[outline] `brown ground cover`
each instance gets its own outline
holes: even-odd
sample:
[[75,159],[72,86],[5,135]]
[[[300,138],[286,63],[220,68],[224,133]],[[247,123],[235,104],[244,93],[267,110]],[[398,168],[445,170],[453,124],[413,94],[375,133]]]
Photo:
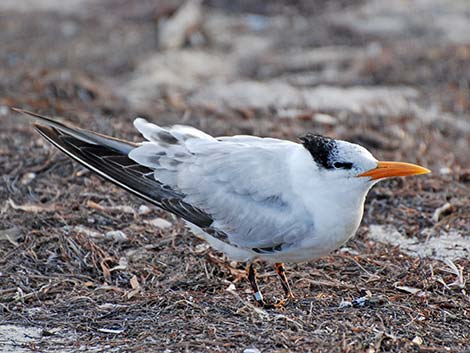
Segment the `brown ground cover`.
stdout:
[[[176,12],[179,3],[156,1],[72,1],[67,9],[49,0],[25,8],[9,0],[0,5],[0,350],[21,352],[242,351],[255,347],[261,351],[338,352],[470,352],[470,239],[470,41],[457,30],[467,31],[465,2],[449,2],[443,13],[437,0],[431,7],[404,9],[392,2],[344,1],[247,2],[204,1],[201,17],[174,49],[162,49],[162,21]],[[429,176],[386,181],[375,187],[368,196],[364,219],[356,237],[335,253],[316,262],[287,267],[297,300],[289,303],[284,310],[261,310],[254,305],[244,274],[244,264],[233,263],[187,231],[179,219],[151,207],[85,170],[48,145],[24,119],[8,110],[11,105],[55,116],[83,127],[134,140],[140,139],[132,126],[133,117],[140,114],[159,124],[187,123],[215,135],[252,134],[292,139],[309,130],[363,144],[381,159],[403,160],[428,166],[434,172]],[[266,295],[279,297],[281,289],[271,268],[260,265],[260,283]],[[377,232],[392,236],[397,233],[409,244],[378,241]],[[433,238],[443,245],[417,256]],[[365,297],[364,305],[346,305],[357,297]]]

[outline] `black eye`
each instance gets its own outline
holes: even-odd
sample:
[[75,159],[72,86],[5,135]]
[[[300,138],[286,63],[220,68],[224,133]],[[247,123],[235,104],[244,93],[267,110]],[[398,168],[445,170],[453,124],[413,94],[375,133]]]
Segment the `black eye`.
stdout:
[[348,162],[335,162],[333,166],[336,168],[347,169],[351,169],[353,165],[352,163]]

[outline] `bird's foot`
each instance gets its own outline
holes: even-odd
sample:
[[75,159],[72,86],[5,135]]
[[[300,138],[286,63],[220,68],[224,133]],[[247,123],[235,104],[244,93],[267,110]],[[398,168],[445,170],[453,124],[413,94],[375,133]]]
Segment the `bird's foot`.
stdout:
[[288,302],[289,302],[289,298],[285,298],[280,300],[276,303],[271,305],[274,307],[272,308],[280,309],[284,309]]
[[248,279],[252,285],[253,293],[254,298],[257,303],[259,307],[266,309],[283,309],[289,300],[293,300],[295,298],[288,283],[287,279],[285,275],[285,271],[284,267],[282,263],[277,263],[275,266],[276,271],[278,274],[281,281],[282,286],[285,293],[285,298],[280,300],[275,303],[267,303],[265,302],[262,294],[259,289],[256,279],[256,272],[254,268],[253,264],[251,264],[247,267]]
[[261,293],[258,292],[254,294],[254,297],[259,307],[263,308],[264,309],[279,309],[283,310],[290,300],[293,299],[293,295],[292,297],[282,299],[274,303],[266,303],[263,298],[261,294]]
[[285,301],[286,299],[286,301],[288,300],[292,300],[296,299],[296,298],[292,292],[290,290],[286,295]]

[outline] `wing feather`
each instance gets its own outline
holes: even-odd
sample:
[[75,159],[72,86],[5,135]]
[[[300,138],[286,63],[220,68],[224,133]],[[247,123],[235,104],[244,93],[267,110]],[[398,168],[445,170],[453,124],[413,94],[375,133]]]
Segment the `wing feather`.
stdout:
[[35,127],[41,135],[67,155],[103,177],[130,192],[158,206],[183,218],[218,239],[235,246],[261,253],[275,252],[298,243],[309,232],[313,231],[313,223],[303,205],[298,204],[290,184],[289,156],[301,146],[287,141],[249,136],[241,136],[214,138],[194,128],[178,125],[167,129],[136,118],[135,126],[147,140],[140,145],[84,130],[72,128],[48,118],[24,111],[19,111],[34,116],[41,122]]
[[[298,205],[289,183],[290,177],[288,164],[289,156],[299,145],[287,141],[249,137],[218,138],[191,136],[180,136],[170,128],[166,130],[176,141],[169,145],[164,141],[158,139],[156,134],[145,130],[157,131],[152,124],[139,122],[134,124],[144,136],[152,137],[151,141],[146,142],[130,152],[129,157],[139,163],[155,170],[155,177],[163,183],[185,195],[184,201],[208,213],[215,222],[210,226],[213,233],[223,232],[230,244],[245,248],[274,249],[292,245],[301,240],[306,233],[313,230],[313,223],[303,205]],[[303,218],[305,222],[295,222]]]

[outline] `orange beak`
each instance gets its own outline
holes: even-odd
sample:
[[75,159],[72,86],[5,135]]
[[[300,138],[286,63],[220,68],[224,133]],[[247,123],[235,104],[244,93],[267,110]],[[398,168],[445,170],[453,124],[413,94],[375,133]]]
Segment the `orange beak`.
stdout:
[[379,161],[376,168],[367,171],[358,175],[358,177],[369,177],[373,180],[401,176],[408,176],[413,175],[426,174],[432,172],[428,169],[414,164],[398,162]]

